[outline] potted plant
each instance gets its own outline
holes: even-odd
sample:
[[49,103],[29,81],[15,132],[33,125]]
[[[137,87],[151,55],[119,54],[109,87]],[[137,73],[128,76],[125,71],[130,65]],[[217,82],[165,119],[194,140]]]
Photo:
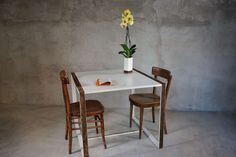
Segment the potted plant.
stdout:
[[128,9],[127,9],[123,11],[121,19],[121,23],[120,25],[121,27],[126,29],[125,43],[124,44],[120,44],[123,49],[123,50],[118,53],[121,54],[124,56],[124,71],[125,73],[129,73],[132,72],[133,68],[133,56],[136,51],[136,47],[135,43],[133,46],[131,43],[130,33],[129,30],[129,26],[132,26],[134,22],[134,19],[132,14],[130,10]]

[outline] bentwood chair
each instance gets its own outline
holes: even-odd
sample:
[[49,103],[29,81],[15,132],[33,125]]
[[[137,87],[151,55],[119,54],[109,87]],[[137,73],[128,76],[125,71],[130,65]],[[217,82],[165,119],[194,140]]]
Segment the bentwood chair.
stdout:
[[[67,78],[66,73],[63,69],[60,73],[60,77],[62,85],[63,96],[65,105],[66,117],[66,126],[65,137],[66,141],[69,137],[69,154],[71,154],[72,150],[72,131],[75,130],[80,130],[80,128],[78,127],[76,128],[74,124],[76,124],[80,125],[80,104],[79,102],[71,103],[70,101],[68,89],[69,81],[68,76]],[[107,146],[106,146],[104,126],[104,120],[103,116],[104,110],[104,106],[97,100],[86,100],[86,103],[87,117],[91,117],[95,119],[93,120],[87,120],[87,123],[93,123],[96,125],[94,126],[87,127],[87,129],[94,128],[96,129],[96,133],[98,134],[98,128],[101,128],[102,138],[105,150]],[[100,123],[100,125],[97,124]]]
[[[161,106],[160,105],[160,96],[156,94],[156,90],[154,86],[152,93],[138,93],[129,95],[130,105],[130,127],[132,127],[132,119],[133,105],[140,108],[140,118],[139,135],[139,139],[141,139],[142,131],[143,116],[144,108],[152,108],[152,114],[153,124],[155,121],[155,111],[154,113],[155,107]],[[152,75],[154,75],[154,78],[160,80],[160,79],[163,80],[164,79],[167,84],[165,89],[166,95],[165,99],[167,99],[171,83],[172,77],[171,72],[168,70],[157,67],[152,67]],[[165,116],[164,118],[164,128],[165,134],[167,134],[167,130]]]

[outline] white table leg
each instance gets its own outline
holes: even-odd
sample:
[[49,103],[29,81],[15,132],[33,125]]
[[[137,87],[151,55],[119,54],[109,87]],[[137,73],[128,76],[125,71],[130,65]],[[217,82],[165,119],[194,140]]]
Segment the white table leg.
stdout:
[[78,101],[77,92],[76,86],[74,82],[72,75],[71,77],[71,81],[70,79],[71,87],[72,101],[73,102],[77,102]]
[[[82,137],[82,135],[80,130],[77,130],[75,131],[78,139],[79,145],[79,151],[81,152],[81,156],[84,157],[83,145],[82,140],[83,142]],[[79,128],[79,124],[76,123],[74,124],[75,128]],[[75,118],[74,122],[78,122],[77,118],[76,120]]]
[[[73,79],[71,75],[71,81],[70,79],[71,85],[71,90],[72,98],[72,102],[77,102],[79,99],[79,95],[77,93],[77,89]],[[83,145],[82,140],[83,142],[82,137],[82,135],[80,130],[76,130],[76,134],[79,142],[79,149],[81,153],[81,156],[84,157]],[[76,123],[74,124],[75,128],[79,128],[80,127],[78,123]],[[78,122],[78,120],[75,120],[75,122]]]
[[[156,145],[156,147],[159,147],[159,140],[157,140],[155,136],[146,128],[144,126],[142,127],[143,131],[148,138],[152,141],[152,143]],[[133,121],[139,126],[139,120],[135,117],[133,117]]]
[[161,110],[163,105],[162,102],[162,89],[161,87],[159,91],[160,101],[159,115],[159,119],[158,122],[159,120],[158,127],[158,140],[159,138],[158,145],[159,150],[160,148],[160,144],[161,130],[161,117],[162,115]]

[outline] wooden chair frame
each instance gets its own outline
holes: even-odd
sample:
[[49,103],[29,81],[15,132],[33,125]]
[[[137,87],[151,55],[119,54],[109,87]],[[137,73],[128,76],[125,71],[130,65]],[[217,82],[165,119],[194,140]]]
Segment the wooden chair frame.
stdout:
[[[105,150],[107,148],[106,143],[105,137],[104,120],[103,114],[104,110],[98,114],[92,113],[86,111],[86,102],[85,98],[84,91],[79,81],[77,83],[80,94],[80,102],[70,103],[70,99],[67,85],[69,84],[69,80],[67,76],[66,78],[66,73],[63,69],[60,73],[60,77],[62,85],[63,96],[65,104],[66,116],[66,126],[65,139],[67,140],[69,136],[69,154],[71,154],[72,146],[72,131],[75,130],[80,130],[82,133],[87,135],[87,129],[96,128],[96,133],[98,133],[98,128],[101,128],[102,137]],[[77,105],[78,109],[78,113],[74,115],[72,115],[72,105]],[[93,126],[87,127],[87,123],[95,123],[95,126]],[[72,127],[73,124],[77,124],[81,127],[78,128]],[[94,120],[87,120],[86,116],[87,117],[94,117]],[[101,124],[99,125],[98,126],[98,121]],[[87,100],[88,103],[91,100]],[[74,122],[74,120],[77,120],[77,122]],[[85,123],[82,123],[82,121],[85,121]],[[84,105],[79,105],[83,103]],[[85,112],[80,112],[82,110]],[[82,113],[83,113],[83,115],[79,114]]]
[[[165,134],[167,134],[167,130],[165,116],[165,110],[167,98],[169,91],[172,79],[172,77],[171,72],[165,69],[164,69],[157,67],[152,67],[152,73],[154,76],[154,78],[150,76],[135,69],[134,70],[141,73],[146,76],[157,81],[162,84],[162,92],[166,93],[165,94],[164,102],[165,102],[163,106],[164,109],[163,110],[164,112],[162,113],[163,117],[163,122],[165,122],[160,124],[163,124],[163,129],[164,127]],[[152,107],[152,114],[153,124],[155,121],[155,116],[154,109],[157,104],[152,104],[144,106],[140,106],[136,104],[130,100],[130,128],[132,125],[132,119],[133,105],[134,105],[140,108],[140,122],[139,133],[139,137],[141,140],[142,126],[143,116],[144,108],[151,107]],[[162,81],[158,80],[158,77],[161,77],[167,80],[167,87]],[[156,95],[156,89],[154,86],[152,94],[155,95]],[[160,101],[159,104],[161,103]]]

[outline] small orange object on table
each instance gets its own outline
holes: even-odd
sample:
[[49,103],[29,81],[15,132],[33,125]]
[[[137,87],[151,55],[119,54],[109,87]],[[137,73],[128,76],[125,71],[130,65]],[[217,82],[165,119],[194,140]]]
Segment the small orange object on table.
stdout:
[[96,81],[96,86],[110,86],[111,84],[111,82],[109,81],[103,82],[105,83],[100,83],[100,80],[98,78]]
[[96,86],[99,86],[100,84],[100,80],[98,78],[96,81]]

